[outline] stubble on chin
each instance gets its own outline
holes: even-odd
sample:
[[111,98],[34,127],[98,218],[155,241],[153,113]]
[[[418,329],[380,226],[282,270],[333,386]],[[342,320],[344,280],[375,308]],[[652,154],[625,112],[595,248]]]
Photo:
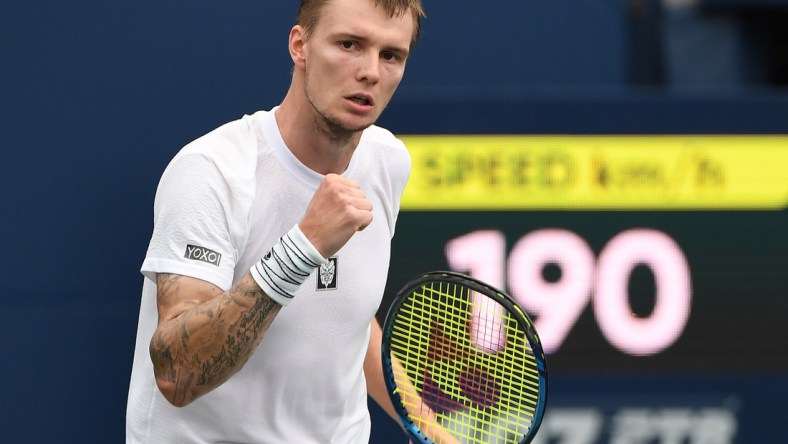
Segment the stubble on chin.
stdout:
[[307,93],[307,97],[313,110],[313,123],[317,131],[333,143],[337,145],[344,145],[348,143],[360,133],[371,126],[374,122],[361,125],[356,125],[352,126],[349,124],[341,122],[341,120],[318,108],[314,101]]
[[320,133],[333,143],[340,145],[348,143],[356,135],[368,127],[369,125],[360,128],[350,127],[345,125],[328,115],[321,112],[313,107],[316,112],[314,116],[314,125]]

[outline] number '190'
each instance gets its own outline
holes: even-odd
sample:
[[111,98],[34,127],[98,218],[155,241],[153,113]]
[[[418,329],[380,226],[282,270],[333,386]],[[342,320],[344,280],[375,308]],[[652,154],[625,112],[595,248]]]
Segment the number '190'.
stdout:
[[[506,241],[503,233],[495,230],[480,230],[449,240],[445,250],[449,265],[453,270],[466,271],[475,277],[499,288],[506,288],[524,309],[536,316],[535,325],[546,353],[554,353],[559,349],[587,304],[591,301],[600,330],[610,343],[623,352],[634,355],[651,355],[661,352],[676,341],[686,326],[691,306],[691,281],[688,263],[680,247],[665,233],[650,229],[631,229],[618,234],[605,245],[597,258],[585,240],[573,232],[559,229],[542,229],[527,234],[515,243],[506,262]],[[656,289],[653,309],[647,317],[634,314],[629,302],[628,285],[632,273],[636,266],[647,266],[653,274]],[[544,278],[543,269],[549,265],[559,266],[561,277],[553,282]],[[477,322],[472,328],[488,328],[500,326],[500,319],[482,319],[486,326],[480,327]],[[472,334],[480,348],[489,348],[482,338],[490,336]],[[495,312],[487,317],[497,317]]]

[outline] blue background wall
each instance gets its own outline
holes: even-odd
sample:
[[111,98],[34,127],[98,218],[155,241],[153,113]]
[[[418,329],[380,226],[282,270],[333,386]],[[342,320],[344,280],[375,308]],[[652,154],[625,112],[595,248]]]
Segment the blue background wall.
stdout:
[[[0,421],[3,442],[122,442],[126,397],[142,278],[138,271],[150,237],[152,201],[157,181],[167,162],[182,145],[224,122],[277,104],[288,87],[290,64],[285,41],[297,6],[295,0],[269,2],[245,0],[218,3],[201,0],[78,1],[28,0],[0,4],[0,151],[0,233],[3,304],[0,337],[3,416]],[[426,2],[429,17],[402,87],[381,122],[401,133],[784,133],[788,119],[788,95],[776,86],[735,79],[720,87],[684,89],[663,79],[661,85],[633,82],[633,48],[652,54],[647,40],[633,40],[647,25],[633,23],[626,0],[598,0],[538,2],[499,0],[495,2],[454,1]],[[378,425],[374,442],[383,442],[390,426]],[[733,61],[743,56],[733,49]]]

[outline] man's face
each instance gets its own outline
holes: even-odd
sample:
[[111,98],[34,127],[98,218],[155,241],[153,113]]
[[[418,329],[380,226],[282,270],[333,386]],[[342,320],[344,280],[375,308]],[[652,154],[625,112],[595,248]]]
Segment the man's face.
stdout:
[[403,76],[412,36],[414,21],[411,13],[391,18],[382,8],[375,6],[372,0],[330,0],[323,10],[318,24],[304,46],[305,62],[305,88],[307,97],[321,118],[335,128],[347,131],[359,131],[373,124],[385,109]]

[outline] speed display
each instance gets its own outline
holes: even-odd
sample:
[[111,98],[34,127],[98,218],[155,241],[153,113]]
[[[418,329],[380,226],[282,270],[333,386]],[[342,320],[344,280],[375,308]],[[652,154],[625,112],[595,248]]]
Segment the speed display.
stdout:
[[387,299],[411,277],[428,270],[445,269],[465,272],[507,291],[534,317],[553,373],[660,371],[683,372],[788,371],[788,193],[788,137],[762,136],[403,136],[413,159],[413,170],[403,200],[394,241]]

